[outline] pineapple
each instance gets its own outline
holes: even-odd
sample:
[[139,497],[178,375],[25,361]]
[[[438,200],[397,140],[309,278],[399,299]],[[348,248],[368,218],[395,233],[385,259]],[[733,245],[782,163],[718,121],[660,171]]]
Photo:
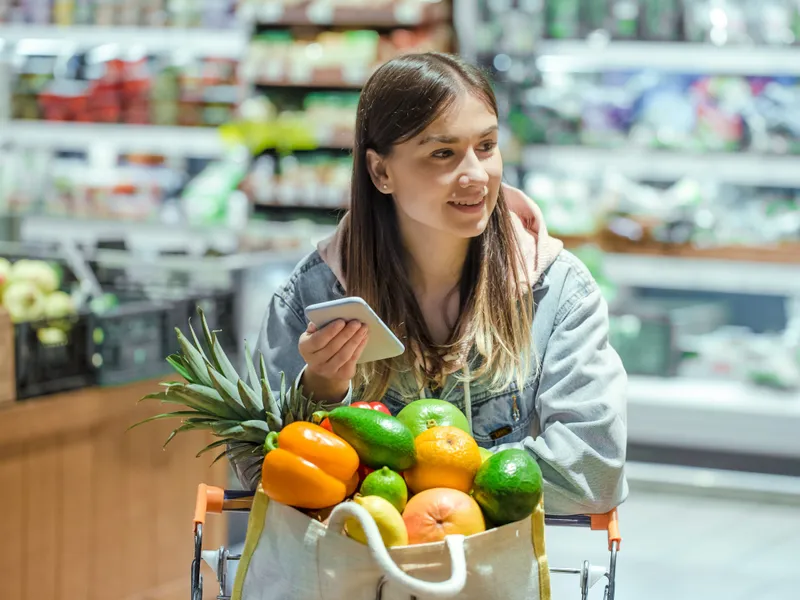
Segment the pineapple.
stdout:
[[256,374],[247,341],[245,347],[248,381],[241,379],[219,344],[216,333],[210,331],[202,309],[198,309],[206,344],[204,350],[189,321],[192,342],[176,327],[176,333],[182,352],[168,356],[167,361],[186,382],[163,382],[164,391],[147,395],[141,400],[154,399],[166,404],[181,405],[187,409],[157,415],[134,424],[130,429],[151,421],[172,418],[182,418],[182,424],[172,431],[165,443],[164,448],[178,433],[194,430],[207,430],[220,439],[202,449],[197,456],[222,446],[226,448],[214,459],[214,463],[227,455],[231,461],[247,464],[245,477],[253,478],[253,469],[260,469],[265,454],[264,445],[267,434],[273,431],[277,432],[294,421],[311,421],[313,413],[322,409],[322,405],[303,395],[302,388],[286,390],[285,374],[281,373],[279,396],[277,400],[269,385],[264,359],[260,355],[260,379]]

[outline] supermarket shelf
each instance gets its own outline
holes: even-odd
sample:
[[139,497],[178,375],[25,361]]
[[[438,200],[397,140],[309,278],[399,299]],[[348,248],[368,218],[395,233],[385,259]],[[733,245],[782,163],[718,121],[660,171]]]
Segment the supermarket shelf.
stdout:
[[247,41],[246,32],[242,29],[198,29],[139,27],[72,26],[67,27],[18,24],[0,25],[0,39],[10,43],[16,43],[28,39],[62,41],[73,44],[80,50],[107,44],[115,44],[125,48],[144,47],[151,53],[159,53],[178,51],[200,55],[238,59],[243,55]]
[[14,121],[0,126],[0,143],[14,143],[23,144],[28,147],[43,147],[82,151],[93,147],[101,149],[115,149],[120,152],[146,152],[163,154],[215,158],[224,152],[224,144],[216,128],[186,127],[169,127],[142,125],[75,123],[40,121]]
[[712,381],[677,378],[671,379],[631,376],[629,380],[628,403],[628,442],[761,455],[800,458],[800,393],[782,393],[731,381]]
[[591,176],[607,171],[613,171],[637,180],[673,182],[685,177],[694,177],[703,179],[714,178],[731,184],[782,187],[800,187],[800,156],[761,155],[742,153],[727,153],[706,154],[683,152],[657,151],[633,148],[597,148],[574,146],[529,146],[524,149],[522,158],[523,166],[528,170],[543,169],[569,170],[570,174]]
[[240,19],[265,25],[283,26],[328,25],[356,27],[388,27],[417,25],[440,22],[448,18],[450,13],[448,3],[442,0],[402,0],[380,3],[376,6],[343,6],[337,7],[329,0],[320,0],[305,2],[288,7],[278,2],[263,1],[245,2],[241,7],[238,14]]
[[665,289],[786,296],[800,296],[800,264],[753,262],[712,259],[686,258],[613,253],[605,255],[603,264],[605,275],[617,285]]
[[800,75],[800,48],[787,47],[741,46],[718,47],[710,44],[613,41],[609,43],[590,43],[586,41],[544,41],[537,50],[537,67],[544,71],[590,72],[601,71],[653,69],[681,73],[733,74],[759,76]]

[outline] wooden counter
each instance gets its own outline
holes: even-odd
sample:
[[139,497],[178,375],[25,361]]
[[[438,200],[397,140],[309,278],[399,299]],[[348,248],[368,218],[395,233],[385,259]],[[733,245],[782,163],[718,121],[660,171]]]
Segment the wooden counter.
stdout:
[[[162,446],[173,426],[172,421],[157,421],[127,432],[128,425],[169,408],[152,401],[136,404],[140,397],[157,389],[157,380],[112,388],[95,388],[18,402],[0,403],[0,583],[3,598],[22,600],[180,600],[189,599],[189,575],[193,549],[192,518],[197,484],[203,482],[224,487],[227,481],[227,464],[223,461],[209,469],[213,456],[194,457],[206,443],[206,436],[196,432],[178,435],[164,451]],[[225,518],[210,515],[206,528],[206,550],[225,544]],[[217,590],[212,572],[204,568],[206,598],[213,598]]]

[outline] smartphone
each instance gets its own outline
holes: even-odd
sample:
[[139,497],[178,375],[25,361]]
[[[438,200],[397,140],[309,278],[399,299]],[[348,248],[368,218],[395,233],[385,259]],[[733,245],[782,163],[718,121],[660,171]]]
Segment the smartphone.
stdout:
[[336,320],[342,319],[346,322],[356,320],[366,325],[369,332],[369,339],[358,361],[361,364],[391,358],[401,355],[406,350],[402,343],[364,300],[359,297],[348,297],[308,306],[305,310],[306,317],[319,329]]

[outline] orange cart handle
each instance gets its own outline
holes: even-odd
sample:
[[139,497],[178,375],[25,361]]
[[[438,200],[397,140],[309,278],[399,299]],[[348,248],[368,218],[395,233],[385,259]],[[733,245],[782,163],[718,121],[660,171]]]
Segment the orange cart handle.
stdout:
[[222,488],[211,486],[201,483],[198,487],[193,523],[196,527],[197,524],[204,524],[207,512],[221,514],[223,510],[224,504],[225,494]]
[[620,547],[622,539],[620,532],[619,525],[618,512],[616,508],[605,514],[595,515],[591,515],[591,529],[596,531],[605,530],[608,532],[608,540],[609,550],[611,550],[616,542],[617,550]]

